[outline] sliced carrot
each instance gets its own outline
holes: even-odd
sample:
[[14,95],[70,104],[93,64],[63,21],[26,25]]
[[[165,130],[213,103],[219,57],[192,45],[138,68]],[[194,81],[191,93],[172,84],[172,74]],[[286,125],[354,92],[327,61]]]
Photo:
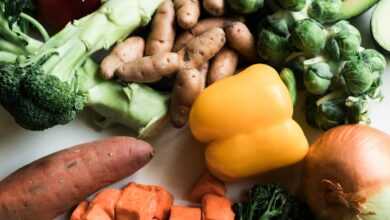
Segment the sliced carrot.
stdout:
[[70,220],[82,220],[87,210],[89,205],[88,201],[84,201],[82,202],[81,202],[73,212],[71,216]]
[[234,213],[231,207],[232,205],[230,200],[224,197],[219,196],[212,194],[208,194],[203,197],[202,201],[203,215],[203,220],[234,220]]
[[173,204],[173,196],[167,191],[163,188],[158,186],[152,186],[156,194],[157,198],[157,209],[155,214],[154,217],[155,220],[165,220],[169,218],[169,216],[170,210]]
[[226,192],[226,187],[224,183],[213,176],[210,173],[206,172],[201,177],[198,181],[194,186],[189,196],[191,201],[196,202],[200,202],[205,194],[214,194],[220,196],[225,196]]
[[201,220],[201,209],[199,208],[195,208],[180,206],[173,206],[171,210],[170,220]]
[[124,188],[122,193],[116,206],[116,220],[152,220],[156,212],[157,208],[157,201],[156,194],[152,187],[149,187],[133,183],[131,183],[126,187]]

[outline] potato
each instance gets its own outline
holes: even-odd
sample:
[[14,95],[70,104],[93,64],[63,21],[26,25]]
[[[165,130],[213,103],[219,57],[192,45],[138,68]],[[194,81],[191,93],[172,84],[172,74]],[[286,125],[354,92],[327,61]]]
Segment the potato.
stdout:
[[207,83],[208,85],[212,84],[217,81],[232,75],[236,72],[236,70],[238,63],[238,57],[237,53],[233,50],[229,48],[225,47],[217,54],[211,62],[211,65],[208,76],[208,81]]
[[149,35],[146,43],[145,56],[151,56],[160,53],[164,53],[171,52],[174,44],[175,38],[175,11],[173,3],[171,0],[166,0],[160,7],[157,11],[155,16],[154,16],[150,34]]
[[207,18],[199,21],[196,26],[195,26],[191,29],[191,33],[196,36],[197,36],[213,28],[218,28],[216,27],[223,28],[231,24],[234,20],[226,18]]
[[214,28],[209,30],[190,41],[187,45],[178,52],[180,57],[181,61],[180,67],[185,69],[192,68],[198,68],[217,54],[224,45],[226,41],[225,33],[224,33],[223,29],[219,28]]
[[179,71],[175,84],[173,92],[171,99],[170,112],[172,122],[175,127],[180,128],[184,126],[187,122],[192,105],[203,89],[202,80],[203,80],[200,73],[197,69],[193,68],[184,68]]
[[203,0],[203,6],[205,10],[209,13],[214,16],[222,16],[225,12],[225,0]]
[[80,145],[56,153],[36,161],[22,168],[9,176],[0,182],[0,220],[51,220],[60,215],[84,200],[89,195],[104,187],[131,175],[150,161],[153,156],[153,148],[146,142],[127,137],[115,137],[107,139]]
[[189,42],[195,37],[190,31],[186,31],[182,33],[177,37],[177,38],[173,48],[173,52],[177,52],[181,49]]
[[200,74],[201,80],[202,78],[201,84],[203,89],[205,89],[207,84],[207,77],[209,70],[209,62],[207,62],[201,66],[198,70]]
[[248,61],[251,62],[256,62],[257,58],[257,55],[255,39],[254,37],[248,28],[244,23],[240,22],[233,22],[232,24],[228,25],[225,29],[227,41],[227,43],[229,47],[235,50]]
[[127,63],[117,70],[116,74],[119,78],[121,80],[125,82],[134,82],[147,83],[156,82],[162,79],[162,77],[173,75],[175,73],[180,69],[180,64],[181,62],[178,53],[163,53],[161,54],[157,54],[153,56],[149,56],[137,59],[137,60]]
[[177,21],[180,27],[186,30],[187,30],[191,28],[196,25],[199,19],[200,15],[200,5],[199,0],[174,0],[174,4],[176,12]]
[[106,79],[111,79],[114,75],[115,71],[119,68],[125,63],[130,62],[143,56],[145,45],[144,39],[140,37],[135,36],[129,38],[123,42],[117,44],[109,55],[104,58],[101,64],[100,69],[101,75]]

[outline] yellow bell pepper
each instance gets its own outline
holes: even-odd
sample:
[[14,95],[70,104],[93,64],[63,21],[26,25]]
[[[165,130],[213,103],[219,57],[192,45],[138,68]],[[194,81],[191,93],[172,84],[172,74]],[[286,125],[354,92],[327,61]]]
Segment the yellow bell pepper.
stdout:
[[255,176],[268,171],[293,164],[303,159],[308,151],[308,142],[300,126],[292,119],[293,113],[293,105],[287,89],[278,74],[272,67],[261,64],[256,64],[236,75],[215,83],[206,89],[198,98],[194,104],[190,114],[190,127],[195,139],[208,144],[206,151],[206,160],[209,170],[220,179],[227,181],[235,181],[243,178]]

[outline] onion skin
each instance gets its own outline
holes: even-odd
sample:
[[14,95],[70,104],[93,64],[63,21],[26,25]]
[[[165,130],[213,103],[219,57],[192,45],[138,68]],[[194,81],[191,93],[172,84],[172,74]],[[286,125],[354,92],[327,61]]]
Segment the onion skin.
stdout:
[[357,220],[390,219],[390,200],[389,196],[390,184],[390,136],[376,129],[363,125],[347,125],[332,129],[322,135],[311,147],[305,160],[303,186],[304,194],[308,203],[319,219],[334,220]]

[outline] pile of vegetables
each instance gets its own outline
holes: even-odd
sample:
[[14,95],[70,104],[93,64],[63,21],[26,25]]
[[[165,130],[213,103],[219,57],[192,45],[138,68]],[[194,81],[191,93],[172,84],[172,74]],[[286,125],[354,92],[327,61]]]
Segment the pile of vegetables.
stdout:
[[[116,82],[102,80],[98,74],[98,65],[88,58],[93,52],[111,45],[124,38],[139,26],[147,24],[156,8],[160,5],[160,1],[130,1],[112,0],[103,5],[99,10],[88,16],[67,26],[61,31],[43,43],[28,36],[19,25],[21,21],[26,20],[24,14],[8,15],[6,10],[11,3],[2,2],[0,6],[1,12],[0,16],[1,21],[0,32],[2,53],[0,59],[0,101],[3,106],[14,118],[17,123],[26,129],[35,130],[42,130],[58,125],[66,124],[74,119],[80,111],[87,106],[92,108],[105,118],[99,123],[104,126],[114,123],[120,123],[130,127],[141,134],[146,134],[160,122],[166,114],[167,110],[166,104],[167,96],[159,93],[146,86],[138,84],[120,84]],[[37,21],[28,16],[29,21],[43,33],[45,32]],[[130,10],[133,16],[127,16]],[[102,25],[106,29],[100,29]]]
[[347,21],[339,19],[349,18],[347,7],[348,3],[337,0],[330,1],[316,0],[278,0],[279,9],[264,19],[259,26],[258,37],[258,53],[263,60],[277,67],[290,67],[295,74],[299,84],[307,90],[306,106],[305,110],[308,122],[312,125],[325,130],[342,124],[363,123],[369,123],[367,104],[370,99],[380,100],[382,96],[380,90],[382,75],[386,66],[386,61],[382,54],[372,49],[366,49],[361,46],[361,36],[359,31]]

